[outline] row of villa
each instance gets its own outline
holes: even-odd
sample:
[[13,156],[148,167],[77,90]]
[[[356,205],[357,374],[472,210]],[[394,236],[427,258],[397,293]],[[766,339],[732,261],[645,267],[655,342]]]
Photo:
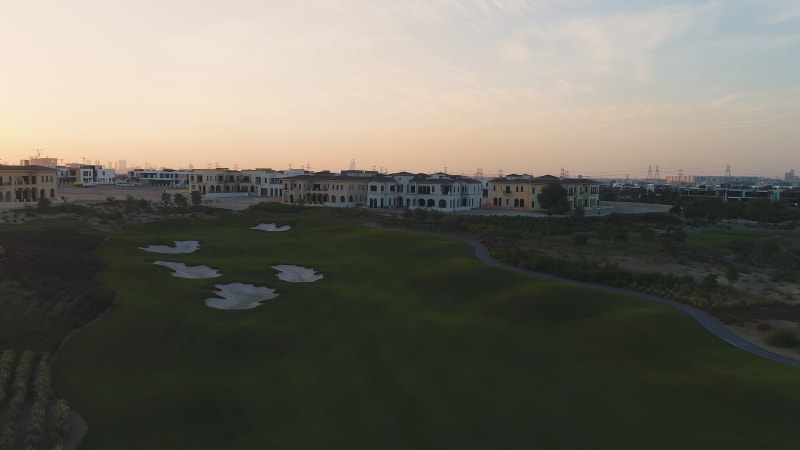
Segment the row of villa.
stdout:
[[543,187],[554,183],[565,187],[571,207],[593,208],[599,206],[599,182],[583,178],[561,178],[549,176],[512,175],[486,180],[442,173],[431,174],[402,172],[386,174],[375,171],[353,170],[312,172],[302,169],[277,170],[267,169],[232,170],[225,168],[181,170],[161,169],[135,169],[129,172],[124,183],[118,180],[113,170],[91,165],[72,164],[66,167],[49,167],[36,165],[0,166],[0,202],[37,202],[39,198],[56,199],[59,185],[81,185],[86,186],[120,184],[131,184],[197,191],[207,198],[222,196],[249,196],[282,203],[336,207],[392,208],[423,208],[444,211],[459,211],[488,207],[541,211],[537,197]]
[[445,211],[460,211],[486,207],[497,207],[541,211],[537,197],[543,187],[552,184],[562,185],[567,192],[568,201],[572,208],[594,208],[599,206],[599,182],[582,178],[561,178],[550,176],[535,177],[528,175],[512,175],[486,180],[442,173],[429,174],[404,172],[385,174],[375,171],[347,170],[336,173],[327,171],[311,173],[300,169],[279,172],[268,169],[247,170],[211,169],[192,170],[189,176],[189,189],[210,197],[217,195],[241,194],[272,198],[283,203],[337,207],[396,208],[424,208]]

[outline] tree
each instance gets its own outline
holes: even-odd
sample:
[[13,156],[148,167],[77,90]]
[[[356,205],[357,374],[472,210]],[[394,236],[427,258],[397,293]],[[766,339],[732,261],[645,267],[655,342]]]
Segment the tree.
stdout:
[[163,192],[161,198],[161,204],[165,207],[169,207],[172,202],[172,195],[167,192]]
[[42,196],[38,199],[37,203],[37,207],[40,209],[46,209],[50,207],[52,203],[47,197]]
[[734,264],[729,264],[725,270],[725,276],[729,283],[731,285],[735,284],[739,279],[739,272],[737,268]]
[[197,206],[201,204],[202,198],[200,191],[192,191],[190,195],[191,199],[192,206]]
[[184,194],[180,193],[176,193],[173,198],[173,201],[176,207],[183,209],[188,208],[188,200],[186,196]]
[[718,277],[716,274],[710,273],[705,276],[701,282],[700,287],[702,291],[709,293],[718,287],[718,280],[717,282]]
[[570,208],[567,196],[567,190],[558,183],[551,183],[541,188],[540,192],[537,196],[537,199],[541,207],[545,210],[548,215],[557,214],[564,214],[569,212]]

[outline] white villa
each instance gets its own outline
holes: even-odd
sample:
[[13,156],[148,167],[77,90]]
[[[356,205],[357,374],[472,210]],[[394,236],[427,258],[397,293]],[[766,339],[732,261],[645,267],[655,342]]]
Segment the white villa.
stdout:
[[470,178],[439,173],[431,175],[402,172],[388,175],[372,171],[345,170],[339,173],[324,172],[287,177],[283,179],[283,203],[295,204],[317,205],[333,207],[407,208],[426,208],[447,211],[467,210],[480,207],[482,195],[481,182]]

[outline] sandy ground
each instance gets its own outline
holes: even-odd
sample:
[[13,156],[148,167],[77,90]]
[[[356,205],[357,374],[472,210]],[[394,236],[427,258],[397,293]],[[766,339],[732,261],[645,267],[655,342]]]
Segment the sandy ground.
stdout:
[[291,227],[287,225],[277,227],[275,223],[265,224],[262,223],[258,225],[250,228],[252,229],[265,231],[276,232],[288,231]]
[[192,266],[188,266],[184,263],[164,261],[154,261],[153,264],[164,266],[169,268],[173,271],[172,275],[175,277],[191,279],[200,279],[215,278],[223,275],[217,270],[204,265]]
[[290,282],[313,282],[322,279],[324,275],[316,273],[315,269],[292,265],[276,265],[271,267],[278,271],[277,277],[282,280]]
[[156,245],[152,245],[145,247],[139,247],[140,249],[148,252],[166,254],[180,254],[191,253],[199,249],[199,241],[189,240],[191,241],[173,241],[175,246]]
[[241,283],[231,283],[229,284],[217,284],[215,293],[221,298],[209,298],[205,301],[207,306],[218,309],[249,309],[254,308],[260,305],[262,301],[272,299],[278,296],[275,290],[267,287]]

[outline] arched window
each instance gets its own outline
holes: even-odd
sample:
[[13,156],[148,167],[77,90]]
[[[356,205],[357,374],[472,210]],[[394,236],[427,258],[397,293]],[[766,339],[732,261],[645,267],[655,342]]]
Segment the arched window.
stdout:
[[439,201],[439,208],[443,208],[442,209],[447,207],[447,204],[445,200],[443,199]]

